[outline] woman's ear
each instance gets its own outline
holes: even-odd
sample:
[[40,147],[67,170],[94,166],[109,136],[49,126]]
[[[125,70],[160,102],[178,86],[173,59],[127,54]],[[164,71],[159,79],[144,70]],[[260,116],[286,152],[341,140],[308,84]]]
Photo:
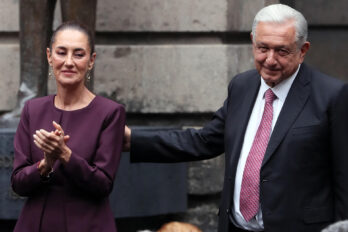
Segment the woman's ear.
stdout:
[[89,65],[88,64],[88,69],[91,70],[93,68],[96,56],[96,53],[95,52],[91,55]]
[[50,48],[47,48],[46,50],[47,60],[50,66],[51,64],[52,66],[52,60],[51,56],[52,58]]

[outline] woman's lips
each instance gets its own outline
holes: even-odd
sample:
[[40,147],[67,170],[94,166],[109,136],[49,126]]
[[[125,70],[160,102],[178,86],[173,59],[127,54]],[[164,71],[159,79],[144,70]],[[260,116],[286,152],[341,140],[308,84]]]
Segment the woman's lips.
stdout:
[[70,76],[76,73],[77,72],[69,70],[66,70],[62,71],[63,74],[67,76]]

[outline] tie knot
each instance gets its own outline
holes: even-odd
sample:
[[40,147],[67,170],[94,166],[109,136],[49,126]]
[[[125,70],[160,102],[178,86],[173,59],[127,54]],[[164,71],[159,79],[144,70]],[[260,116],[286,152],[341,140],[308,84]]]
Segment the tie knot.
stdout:
[[273,102],[276,98],[276,96],[270,88],[265,92],[265,99],[266,103],[268,103],[272,104]]

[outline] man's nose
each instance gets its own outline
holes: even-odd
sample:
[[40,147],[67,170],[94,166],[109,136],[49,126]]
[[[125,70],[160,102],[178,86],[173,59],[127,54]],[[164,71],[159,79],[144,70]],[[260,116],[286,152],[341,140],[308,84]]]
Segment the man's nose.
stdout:
[[275,65],[276,63],[276,54],[274,50],[270,49],[267,54],[267,56],[266,60],[267,64],[271,65]]

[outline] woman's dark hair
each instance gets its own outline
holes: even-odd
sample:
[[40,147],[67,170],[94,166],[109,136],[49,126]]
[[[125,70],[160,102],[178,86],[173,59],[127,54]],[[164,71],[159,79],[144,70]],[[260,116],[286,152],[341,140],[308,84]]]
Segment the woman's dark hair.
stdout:
[[90,54],[93,54],[95,49],[94,48],[94,37],[90,30],[84,25],[80,23],[73,21],[63,22],[59,27],[58,25],[57,29],[53,32],[49,45],[50,50],[52,50],[52,45],[55,41],[57,33],[68,29],[73,29],[79,31],[83,33],[87,36],[88,40],[88,42],[91,52]]

